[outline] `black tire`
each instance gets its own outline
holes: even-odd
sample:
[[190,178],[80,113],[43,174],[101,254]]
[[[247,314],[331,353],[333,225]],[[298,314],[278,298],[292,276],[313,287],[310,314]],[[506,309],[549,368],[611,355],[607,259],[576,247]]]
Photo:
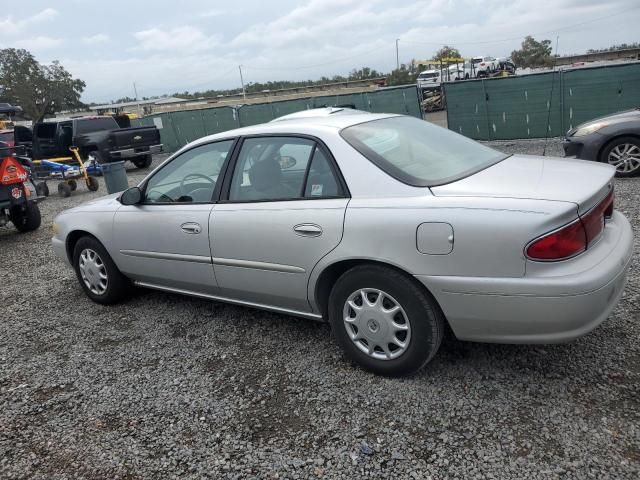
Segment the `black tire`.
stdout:
[[152,156],[151,154],[143,156],[139,157],[138,157],[132,160],[132,161],[137,168],[143,169],[147,168],[151,165],[152,161]]
[[86,180],[86,185],[89,191],[97,191],[99,188],[99,183],[98,179],[92,176],[88,176]]
[[616,148],[621,149],[623,145],[628,145],[632,146],[634,155],[640,152],[640,138],[629,136],[616,138],[607,144],[600,154],[598,160],[603,163],[609,163],[616,167],[616,177],[634,177],[640,175],[640,162],[629,165],[633,165],[628,171],[624,171],[624,164],[617,166],[609,162],[609,157]]
[[467,80],[469,79],[469,73],[465,73],[464,79]]
[[35,230],[41,226],[41,214],[37,203],[33,202],[28,202],[23,206],[15,206],[10,209],[10,219],[18,231],[23,232],[27,232]]
[[[394,269],[377,265],[361,265],[348,270],[335,283],[329,297],[328,314],[333,333],[339,345],[350,359],[364,368],[378,374],[393,376],[407,375],[421,369],[433,358],[440,346],[445,329],[445,321],[435,300],[412,278]],[[377,359],[362,351],[350,337],[343,319],[343,311],[346,306],[345,302],[358,290],[367,288],[381,290],[404,310],[410,329],[410,336],[405,351],[395,358],[389,359]]]
[[45,182],[40,182],[35,185],[37,195],[39,196],[43,196],[48,197],[50,193],[49,190],[48,184]]
[[71,194],[71,188],[65,181],[61,181],[58,185],[58,193],[63,197],[69,197]]
[[[81,286],[89,298],[96,303],[108,305],[118,303],[127,297],[132,287],[130,280],[121,273],[106,250],[96,238],[89,236],[84,236],[78,240],[74,248],[73,255],[73,265],[76,275]],[[106,270],[107,279],[106,282],[106,287],[103,293],[99,293],[93,292],[85,282],[80,267],[80,259],[81,255],[86,249],[97,253],[102,264]]]
[[105,163],[105,161],[102,155],[99,151],[95,150],[88,153],[87,157],[90,156],[91,156],[95,159],[96,163],[101,164]]
[[67,179],[67,183],[71,189],[71,191],[76,191],[77,189],[77,184],[76,180],[72,179],[68,180]]

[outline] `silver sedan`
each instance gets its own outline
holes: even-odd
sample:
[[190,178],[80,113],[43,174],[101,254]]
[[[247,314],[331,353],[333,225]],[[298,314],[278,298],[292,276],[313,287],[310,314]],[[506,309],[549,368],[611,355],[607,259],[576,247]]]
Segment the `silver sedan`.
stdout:
[[613,167],[574,160],[503,154],[452,132],[414,118],[337,109],[321,109],[294,114],[266,124],[216,134],[191,143],[172,156],[135,187],[65,211],[54,220],[53,250],[74,268],[81,287],[94,302],[109,304],[123,300],[135,285],[330,322],[335,337],[349,358],[371,371],[389,375],[407,374],[424,366],[437,353],[447,325],[459,340],[516,343],[565,342],[586,334],[606,319],[622,295],[632,251],[632,230],[626,218],[614,208]]

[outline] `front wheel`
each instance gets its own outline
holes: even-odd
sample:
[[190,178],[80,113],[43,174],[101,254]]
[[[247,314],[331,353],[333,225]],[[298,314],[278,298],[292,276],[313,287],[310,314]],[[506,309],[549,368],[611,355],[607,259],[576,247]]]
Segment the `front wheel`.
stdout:
[[599,160],[604,163],[608,163],[616,168],[616,176],[621,177],[632,177],[640,174],[640,139],[633,137],[621,137],[608,144],[601,154]]
[[15,206],[10,209],[10,218],[19,232],[27,232],[35,230],[41,225],[41,214],[37,203],[33,202],[28,202],[23,206]]
[[117,303],[124,299],[129,291],[131,286],[130,280],[121,273],[106,250],[100,242],[93,237],[84,236],[75,244],[73,255],[73,265],[80,284],[88,297],[96,303],[105,304],[112,304]]
[[434,299],[410,277],[391,268],[375,265],[362,265],[350,269],[337,280],[330,294],[328,313],[333,332],[339,344],[350,359],[364,368],[379,374],[394,376],[410,374],[418,370],[428,363],[436,353],[442,340],[444,329],[444,319]]

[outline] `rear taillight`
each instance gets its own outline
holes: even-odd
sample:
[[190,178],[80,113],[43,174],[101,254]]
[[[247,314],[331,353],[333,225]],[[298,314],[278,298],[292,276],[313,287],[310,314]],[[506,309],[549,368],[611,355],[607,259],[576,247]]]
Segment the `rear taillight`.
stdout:
[[605,218],[610,218],[613,212],[614,198],[613,192],[611,192],[604,200],[581,217],[582,222],[586,231],[587,241],[588,244],[597,238],[604,229]]
[[479,65],[484,67],[486,64],[484,63],[482,63]]
[[555,231],[541,237],[530,243],[526,250],[527,257],[533,260],[548,261],[556,261],[568,259],[586,250],[589,246],[603,231],[605,219],[612,217],[614,205],[614,196],[612,191],[606,198],[588,212],[573,222]]

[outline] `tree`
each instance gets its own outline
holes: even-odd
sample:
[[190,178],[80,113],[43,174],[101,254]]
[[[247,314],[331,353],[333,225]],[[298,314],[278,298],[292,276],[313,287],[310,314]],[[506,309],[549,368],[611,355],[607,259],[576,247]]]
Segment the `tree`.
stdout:
[[511,55],[511,58],[518,67],[539,67],[550,66],[554,63],[551,55],[552,51],[551,41],[549,40],[536,41],[532,36],[526,36],[522,43],[520,50],[514,50]]
[[41,65],[30,52],[23,49],[8,48],[0,50],[0,98],[6,102],[21,106],[26,117],[36,122],[40,121],[48,114],[52,114],[62,110],[79,108],[83,106],[80,97],[86,85],[84,81],[72,78],[71,74],[57,61],[53,61],[50,65]]
[[449,46],[445,45],[437,51],[432,60],[438,61],[443,60],[449,58],[461,58],[460,52],[456,48]]

